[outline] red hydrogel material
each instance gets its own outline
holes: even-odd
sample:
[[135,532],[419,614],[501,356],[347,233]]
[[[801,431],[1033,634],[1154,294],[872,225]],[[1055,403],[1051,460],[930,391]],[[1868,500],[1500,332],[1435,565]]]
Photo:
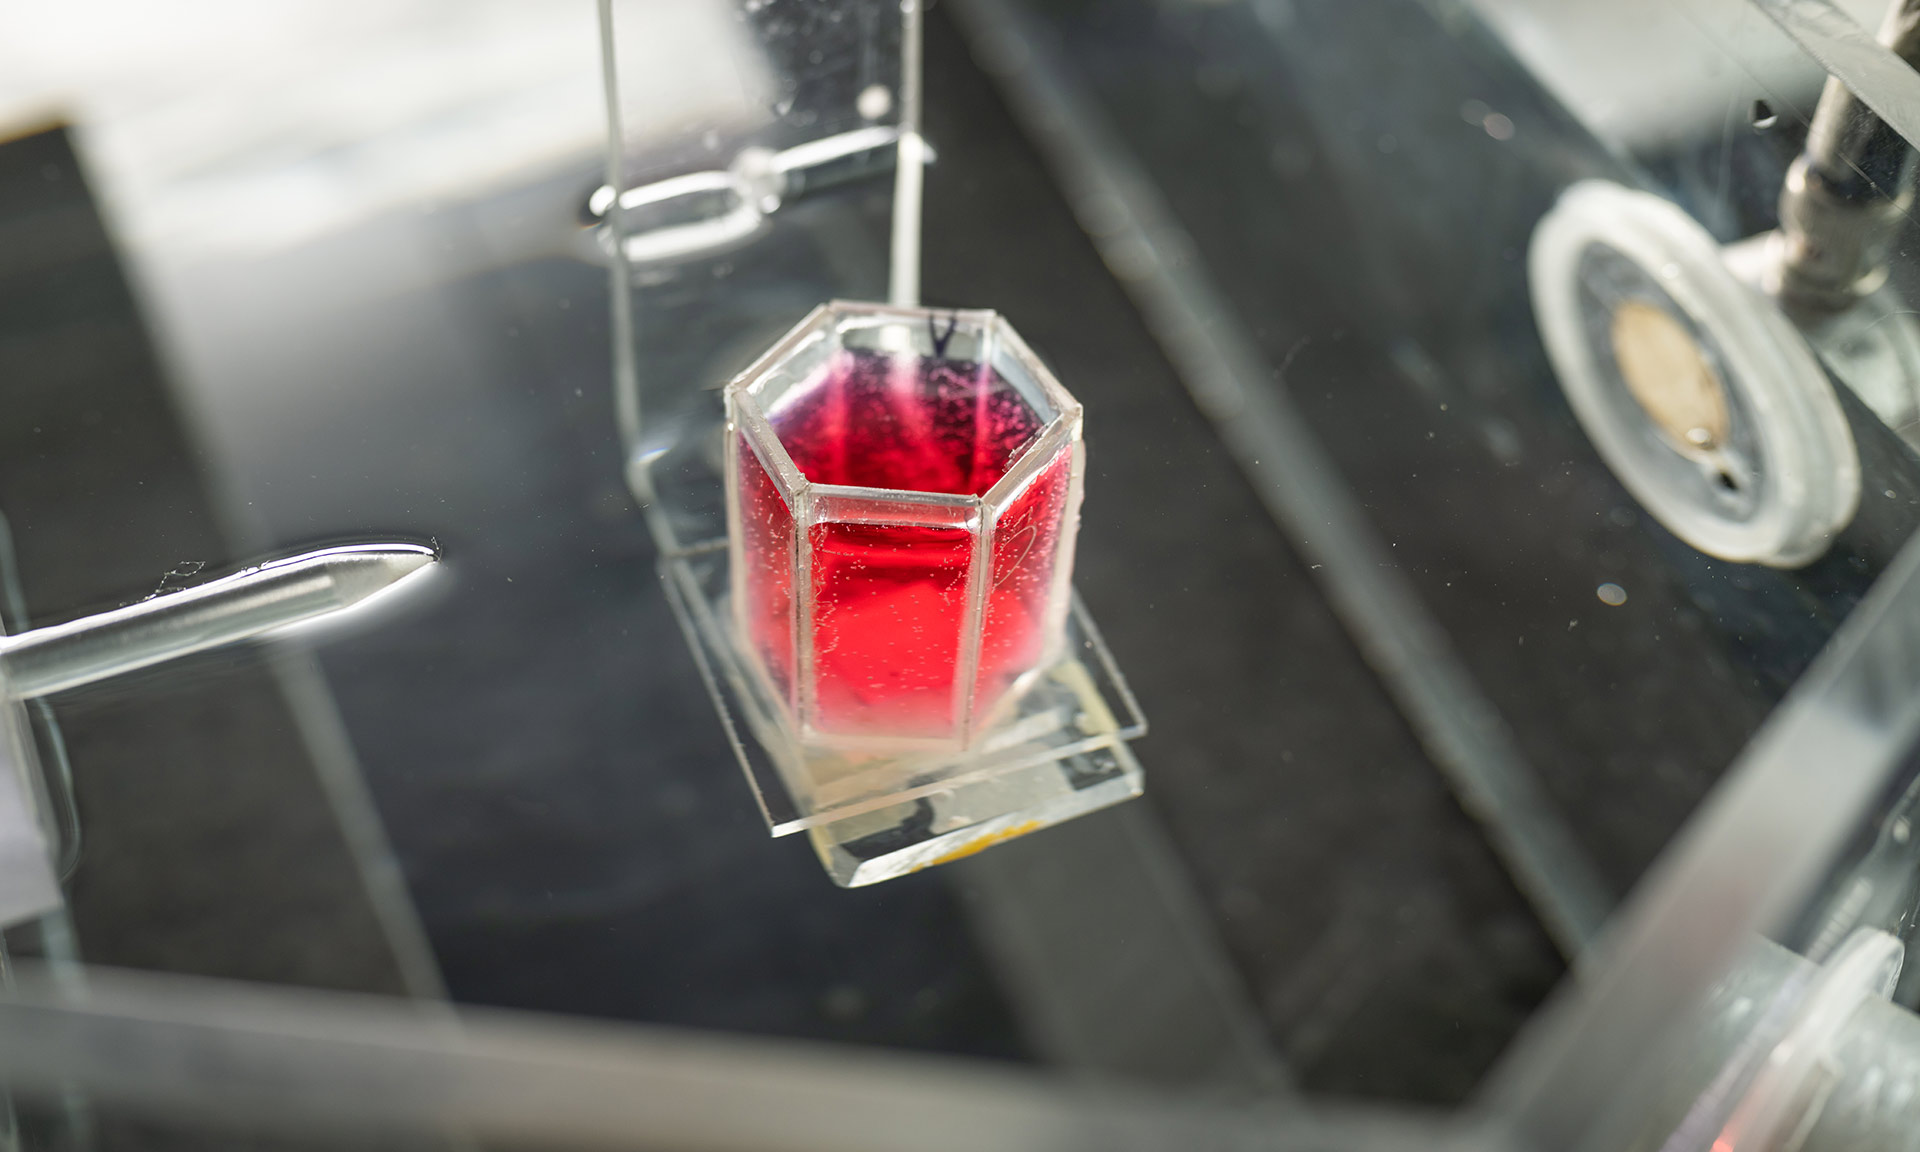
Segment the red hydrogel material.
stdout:
[[814,725],[829,733],[922,736],[948,736],[956,724],[954,690],[973,537],[966,529],[823,523],[809,529],[813,569]]
[[1069,447],[1048,464],[1003,511],[996,522],[990,553],[991,580],[985,604],[979,667],[975,685],[975,713],[983,716],[1020,675],[1039,664],[1047,655],[1049,611],[1074,458]]
[[[813,727],[825,733],[918,736],[955,736],[958,674],[973,535],[951,524],[888,526],[826,522],[808,531],[813,593]],[[999,481],[1044,423],[1008,383],[988,367],[970,362],[845,350],[771,414],[770,423],[798,469],[814,483],[981,496]],[[1044,607],[1068,471],[1054,464],[1007,512],[1014,536],[989,552],[993,571],[975,706],[984,706],[1033,661],[1043,647]],[[776,593],[763,608],[785,612]]]
[[779,698],[792,708],[795,611],[793,592],[795,545],[795,523],[789,508],[746,439],[740,436],[735,443],[742,553],[735,588],[747,610],[742,614],[753,649],[757,652]]
[[1006,381],[984,364],[845,350],[771,414],[770,423],[799,470],[814,483],[983,496],[1006,472],[1021,449],[1040,431],[1043,422]]

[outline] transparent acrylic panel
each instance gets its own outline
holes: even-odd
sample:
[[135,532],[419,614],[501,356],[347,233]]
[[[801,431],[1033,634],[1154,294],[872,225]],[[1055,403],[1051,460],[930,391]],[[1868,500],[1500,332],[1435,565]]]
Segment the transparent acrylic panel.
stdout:
[[[1175,714],[1162,812],[1179,840],[1172,866],[1128,871],[1084,847],[1122,824],[1093,822],[982,860],[1022,890],[1077,877],[1055,910],[1128,906],[1200,876],[1186,931],[1082,932],[1139,981],[1101,1001],[1106,969],[1037,962],[1054,984],[1017,1023],[1042,1035],[1077,1002],[1104,1017],[1192,975],[1168,955],[1202,953],[1215,928],[1234,942],[1194,999],[1240,1012],[1239,1043],[1282,1050],[1307,1091],[1459,1098],[1559,967],[1541,923],[1572,957],[1591,947],[1605,915],[1886,568],[1913,521],[1900,418],[1815,330],[1801,361],[1778,325],[1705,340],[1673,311],[1721,300],[1652,259],[1633,276],[1581,279],[1607,322],[1581,330],[1616,403],[1645,409],[1644,447],[1681,461],[1697,501],[1759,499],[1800,479],[1757,433],[1759,407],[1665,404],[1645,387],[1679,333],[1683,379],[1731,387],[1789,359],[1840,379],[1829,391],[1859,464],[1859,507],[1789,518],[1799,546],[1729,559],[1678,535],[1597,450],[1542,344],[1527,289],[1528,234],[1568,187],[1594,178],[1668,201],[1718,248],[1763,235],[1807,122],[1823,71],[1801,59],[1790,85],[1765,70],[1798,50],[1769,19],[1730,27],[1735,42],[1775,40],[1759,58],[1721,53],[1715,107],[1623,159],[1570,125],[1488,46],[1464,5],[1296,0],[1291,3],[1036,5],[1074,31],[1034,83],[1104,86],[1107,114],[1178,214],[1176,227],[1128,228],[1124,183],[1056,196],[959,46],[941,60],[981,131],[954,133],[944,265],[974,304],[1017,298],[1050,362],[1102,369],[1068,378],[1095,408],[1099,561],[1081,570],[1116,648]],[[494,597],[378,639],[336,679],[358,717],[386,708],[390,731],[353,733],[402,806],[412,868],[424,860],[435,931],[465,994],[547,994],[577,1010],[774,1030],[795,1018],[861,1043],[919,1037],[929,1002],[983,1031],[979,973],[908,987],[892,1033],[864,965],[879,955],[960,956],[972,930],[915,920],[967,872],[867,895],[832,892],[746,822],[703,702],[682,728],[691,671],[632,561],[653,559],[607,469],[594,327],[507,327],[592,297],[577,267],[496,281],[453,263],[427,265],[429,321],[472,317],[434,356],[378,360],[386,401],[313,431],[292,417],[253,475],[284,531],[363,524],[469,497],[459,580]],[[635,472],[688,633],[779,830],[806,833],[834,878],[855,885],[938,862],[1138,792],[1138,711],[1092,626],[1066,596],[1063,531],[1087,468],[1078,451],[1008,475],[978,539],[990,566],[972,708],[1013,702],[986,757],[824,762],[775,755],[792,682],[739,663],[735,605],[779,592],[724,556],[725,481],[759,483],[763,552],[793,551],[808,520],[866,526],[929,513],[851,489],[796,508],[794,479],[724,432],[721,385],[822,299],[885,294],[892,124],[852,44],[888,43],[830,5],[768,6],[702,26],[663,6],[615,11],[639,96],[618,103],[623,124],[666,112],[696,66],[721,77],[681,129],[626,135],[601,213],[614,219]],[[1803,757],[1821,768],[1729,874],[1742,883],[1806,875],[1803,908],[1771,918],[1753,960],[1697,956],[1707,1013],[1659,1108],[1634,1114],[1654,1144],[1698,1118],[1703,1085],[1736,1066],[1728,1107],[1749,1096],[1751,1036],[1829,1054],[1878,1042],[1850,1031],[1794,1031],[1873,1009],[1886,953],[1863,928],[1905,935],[1907,766],[1873,789],[1847,839],[1814,826],[1857,764],[1849,745],[1827,739]],[[979,358],[1047,419],[1064,410],[1031,353],[980,328],[859,323],[853,347]],[[886,1098],[823,1137],[782,1113],[736,1139],[909,1147],[936,1125],[875,1128]],[[1607,8],[1634,94],[1700,76],[1648,64],[1656,35]],[[598,1096],[546,1116],[589,1143],[620,1145],[640,1122]],[[1158,353],[1116,286],[1129,288],[1198,399],[1153,393]],[[1031,115],[1026,126],[1054,161],[1096,137],[1072,116]],[[1899,308],[1850,313],[1881,365],[1898,363]],[[1080,251],[1069,208],[1106,252],[1113,279],[1051,278]],[[340,295],[375,299],[339,329],[377,336],[400,310],[354,274]],[[386,463],[352,449],[406,418],[406,400],[427,430]],[[750,1121],[735,1062],[724,1065],[708,1123]],[[398,1075],[392,1081],[466,1119],[510,1094],[494,1081],[451,1103]],[[1480,817],[1533,913],[1475,838],[1446,838],[1462,807]],[[489,259],[501,212],[441,224]],[[302,350],[353,338],[247,339],[291,373]],[[458,856],[445,845],[498,843],[500,827],[547,829],[507,854]],[[1338,677],[1345,642],[1323,619],[1332,603],[1374,663]],[[1730,884],[1682,923],[1705,934],[1739,906]],[[477,1139],[539,1143],[501,1104]],[[1410,718],[1355,708],[1378,674]],[[392,1103],[363,1067],[339,1109]],[[1162,1042],[1162,1067],[1207,1076],[1206,1058]],[[683,984],[714,969],[710,1015],[687,1007]],[[438,393],[409,369],[437,357],[453,385]],[[415,469],[373,496],[359,469]],[[566,965],[583,953],[602,958],[599,988]],[[1002,79],[1020,76],[1019,54],[982,52]],[[1462,804],[1444,795],[1423,753],[1452,773]],[[474,461],[472,490],[449,481],[456,455]],[[1294,509],[1277,533],[1254,500]],[[1378,1075],[1425,1058],[1431,1079]],[[1309,414],[1276,425],[1274,394]],[[483,711],[521,723],[477,736]],[[1077,1145],[1124,1148],[1135,1130]]]
[[471,1148],[678,1150],[699,1147],[791,1151],[837,1147],[852,1152],[914,1152],[979,1147],[1010,1149],[1102,1148],[1122,1152],[1217,1146],[1357,1152],[1425,1147],[1440,1139],[1470,1151],[1484,1146],[1437,1115],[1410,1111],[1389,1117],[1328,1108],[1308,1122],[1281,1112],[1140,1089],[1123,1090],[909,1052],[879,1057],[839,1045],[767,1042],[748,1037],[490,1010],[426,1011],[402,1001],[103,970],[89,999],[75,1001],[50,988],[42,971],[31,969],[0,997],[0,1075],[17,1087],[19,1146],[32,1152],[80,1152],[84,1149],[193,1147],[324,1152],[337,1148],[412,1150]]
[[993,518],[989,542],[987,590],[983,604],[979,661],[973,692],[975,714],[990,717],[994,706],[1051,659],[1060,640],[1060,618],[1068,608],[1064,591],[1071,566],[1084,450],[1075,442],[1039,464],[1019,489],[1005,495]]
[[[851,759],[828,749],[804,748],[794,740],[760,676],[740,661],[726,599],[725,550],[717,547],[662,559],[663,575],[679,618],[723,721],[775,836],[815,829],[814,846],[835,879],[844,884],[869,883],[929,864],[969,846],[982,846],[1140,794],[1142,774],[1125,743],[1145,733],[1145,721],[1091,619],[1077,606],[1066,622],[1065,653],[1014,697],[1012,714],[995,716],[995,727],[985,744],[962,756],[937,751]],[[1015,819],[979,824],[995,803],[1041,807]],[[867,842],[858,852],[842,851],[840,839]],[[888,840],[880,834],[904,824],[909,829]]]
[[819,328],[796,333],[769,351],[761,361],[768,366],[760,372],[759,365],[747,372],[757,378],[750,389],[763,419],[784,409],[789,402],[789,394],[806,390],[829,366],[838,353],[830,333]]
[[1920,744],[1920,696],[1915,695],[1920,609],[1920,546],[1911,543],[1723,781],[1718,792],[1621,917],[1600,968],[1577,983],[1510,1062],[1491,1099],[1530,1140],[1574,1140],[1582,1148],[1878,1147],[1911,1132],[1920,1022],[1901,993],[1915,906],[1908,806]]
[[1029,406],[1049,420],[1060,411],[1061,401],[1056,388],[1049,388],[1051,375],[1038,365],[1037,360],[1019,339],[1014,335],[988,349],[987,359],[996,375],[1009,383],[1012,388]]
[[[1009,1061],[1058,1059],[1029,1048],[975,955],[962,872],[923,877],[885,893],[837,893],[809,866],[792,868],[797,841],[768,844],[727,761],[693,673],[645,569],[654,556],[619,490],[600,379],[602,289],[572,255],[574,195],[587,189],[585,167],[539,173],[540,186],[443,202],[261,264],[196,271],[161,308],[201,298],[242,303],[219,327],[191,329],[185,372],[216,364],[226,382],[196,393],[224,433],[204,466],[221,488],[211,508],[179,499],[186,483],[156,496],[208,524],[229,511],[246,532],[292,538],[390,523],[443,532],[451,580],[408,615],[320,654],[272,652],[271,667],[244,681],[209,663],[71,704],[88,739],[79,770],[93,804],[82,941],[97,957],[278,980],[383,981],[383,931],[413,944],[427,994],[746,1031],[830,1034],[853,1044],[946,1046]],[[1047,531],[1063,500],[1059,462],[1014,485],[991,550],[1010,637],[986,678],[1036,682],[985,689],[1023,702],[978,777],[936,762],[889,791],[850,773],[823,795],[819,842],[836,875],[855,883],[924,865],[1139,792],[1139,768],[1120,739],[1140,733],[1139,712],[1090,624],[1067,618],[1063,533]],[[718,408],[718,384],[802,309],[834,293],[877,295],[876,199],[887,179],[815,184],[808,152],[803,197],[790,186],[769,220],[758,169],[662,149],[665,159],[612,182],[625,285],[645,306],[621,311],[644,331],[627,345],[644,379],[686,389],[640,411],[703,433],[658,442],[715,492],[730,443],[695,418]],[[1192,981],[1180,963],[1212,929],[1204,914],[1175,931],[1082,933],[1144,984],[1240,1012],[1241,1029],[1220,1032],[1260,1056],[1259,1016],[1234,1000],[1235,982]],[[373,922],[392,909],[351,907],[362,953],[314,909],[315,844],[366,847],[368,825],[335,829],[321,787],[352,788],[364,775],[393,843],[323,877],[335,896],[399,890],[397,926]],[[277,1052],[227,1066],[214,1108],[248,1105],[236,1065],[313,1087],[320,1110],[377,1111],[384,1075],[347,1076],[345,1089]],[[1142,867],[1083,869],[1063,904],[1152,910],[1182,883],[1163,853]],[[122,452],[113,407],[81,401],[66,443],[99,442],[102,465],[68,490],[156,484],[150,458]],[[148,505],[130,498],[94,522],[35,517],[67,531],[41,550],[93,561],[149,526]],[[657,6],[638,25],[683,69],[734,62]],[[126,597],[151,592],[177,562],[218,554],[199,536],[176,534],[147,542],[167,560],[136,555]],[[199,758],[140,757],[165,731],[219,729],[253,742]],[[992,362],[1038,412],[1052,402],[1027,358],[997,349]],[[251,718],[328,756],[316,771],[239,722]],[[687,504],[686,560],[711,539],[717,501]],[[303,834],[287,835],[263,808],[278,795],[317,817]],[[1214,1064],[1170,1043],[1161,1064],[1179,1077],[1211,1078]],[[235,721],[180,689],[183,682],[241,698]],[[208,816],[211,835],[188,838],[158,800]],[[544,1137],[503,1122],[475,1139],[517,1147]],[[724,636],[729,590],[724,569],[703,593]],[[159,1069],[203,1068],[204,1046],[189,1043],[184,1060],[156,1044]],[[1114,993],[1085,967],[1061,965],[1059,984]],[[136,898],[102,908],[103,877],[117,869]],[[1073,848],[1037,838],[1019,848],[1075,864]],[[156,706],[115,728],[114,706],[146,695]],[[274,708],[283,681],[305,690],[296,716]],[[730,247],[746,206],[761,214],[754,239]],[[552,54],[577,64],[583,40],[555,36]],[[285,762],[315,779],[270,782],[264,769]],[[238,856],[242,833],[285,854]],[[1059,651],[1032,644],[1032,621],[1058,614],[1044,629]],[[392,66],[398,84],[433,89],[424,73]],[[115,762],[100,747],[117,731],[132,753]],[[1126,825],[1087,822],[1096,845]],[[1152,610],[1121,596],[1108,601],[1135,618]],[[616,1146],[630,1133],[608,1125],[593,1141]],[[188,934],[235,947],[177,948]],[[140,1046],[107,1040],[95,1050],[127,1056]],[[241,880],[258,905],[226,903]],[[72,580],[42,562],[42,586]],[[208,1006],[167,997],[184,1015]],[[891,957],[915,962],[895,980]]]
[[733,565],[731,594],[736,605],[754,604],[752,613],[743,612],[737,617],[736,631],[767,680],[770,691],[791,723],[798,710],[795,696],[798,679],[798,594],[795,581],[801,527],[789,494],[783,493],[745,433],[732,438],[728,447],[736,476],[733,486],[735,494],[730,511],[736,522],[733,533],[741,563]]
[[[1736,619],[1743,663],[1764,669],[1780,702],[1626,906],[1594,970],[1509,1064],[1498,1100],[1532,1141],[1604,1148],[1866,1147],[1905,1139],[1913,1119],[1914,981],[1905,959],[1917,909],[1911,831],[1916,730],[1912,706],[1915,495],[1914,418],[1920,371],[1908,301],[1920,275],[1913,235],[1914,150],[1899,128],[1920,105],[1920,75],[1896,53],[1920,54],[1909,5],[1838,5],[1819,0],[1695,0],[1673,8],[1674,51],[1693,54],[1714,82],[1695,96],[1725,112],[1685,130],[1641,131],[1594,100],[1570,97],[1575,115],[1604,128],[1639,167],[1628,179],[1585,179],[1563,191],[1532,234],[1529,269],[1536,323],[1573,414],[1624,489],[1685,547],[1728,563],[1723,583],[1687,573],[1688,596],[1721,627]],[[1820,625],[1800,638],[1784,593],[1813,611]],[[1623,11],[1611,34],[1636,34]],[[1825,645],[1802,676],[1813,643]]]
[[603,240],[622,266],[618,379],[629,479],[664,538],[689,546],[722,534],[718,387],[810,308],[832,295],[885,296],[893,171],[902,107],[902,9],[878,0],[771,0],[767,2],[610,0],[603,4],[612,131],[610,185],[596,194]]
[[[1651,1037],[1693,1009],[1758,931],[1797,949],[1785,926],[1860,815],[1792,811],[1884,771],[1852,745],[1811,746],[1801,791],[1755,824],[1687,918],[1663,922],[1669,964],[1617,969],[1639,942],[1602,933],[1611,909],[1636,891],[1653,900],[1696,820],[1719,815],[1743,748],[1762,749],[1776,711],[1896,561],[1920,517],[1901,362],[1906,295],[1880,303],[1912,263],[1899,239],[1877,249],[1864,234],[1901,202],[1905,153],[1848,111],[1832,134],[1869,147],[1844,169],[1857,180],[1823,201],[1793,189],[1827,72],[1754,4],[1515,3],[1114,6],[969,0],[955,5],[1065,183],[1077,213],[1231,452],[1558,944],[1607,993],[1628,981],[1673,992],[1625,1038],[1589,1017],[1594,1049],[1652,1066]],[[1848,246],[1870,264],[1844,285],[1856,298],[1838,319],[1816,320],[1775,269],[1796,250],[1778,229],[1800,229],[1803,272]],[[1588,1116],[1562,1130],[1524,1132],[1529,1147],[1612,1147]],[[1770,913],[1715,936],[1761,882],[1756,860],[1769,861]],[[1723,947],[1681,987],[1679,957],[1712,935]],[[1646,1102],[1616,1083],[1593,1095],[1646,1122]],[[1788,1001],[1827,985],[1805,975],[1780,982]],[[1873,987],[1871,957],[1850,968],[1854,989]],[[1553,1090],[1569,1109],[1582,1090],[1571,1074]],[[1799,960],[1826,974],[1841,952]],[[1769,5],[1821,15],[1821,3]]]
[[[832,150],[821,143],[863,130],[895,128],[900,121],[900,6],[878,0],[696,0],[668,3],[614,2],[612,51],[621,78],[617,108],[625,141],[624,187],[631,190],[662,179],[706,171],[733,172],[726,199],[766,210],[753,191],[776,202],[789,185],[825,176],[816,166],[794,167],[794,160],[814,160]],[[801,149],[762,172],[740,159],[751,148],[776,154]],[[778,174],[774,190],[752,186],[755,179]]]
[[978,532],[978,518],[971,527],[924,523],[884,524],[818,519],[808,525],[804,566],[810,610],[804,642],[808,648],[805,740],[855,747],[921,740],[955,744],[965,720],[956,710],[956,685],[969,632],[978,628],[970,613],[969,592]]

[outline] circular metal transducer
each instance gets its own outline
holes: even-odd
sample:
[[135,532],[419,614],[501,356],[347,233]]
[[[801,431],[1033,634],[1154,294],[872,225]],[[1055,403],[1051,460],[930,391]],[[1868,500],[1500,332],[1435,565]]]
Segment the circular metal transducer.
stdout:
[[1856,511],[1861,484],[1857,451],[1833,386],[1801,335],[1770,301],[1735,278],[1723,262],[1718,244],[1683,211],[1654,195],[1593,179],[1571,186],[1535,228],[1529,251],[1529,275],[1536,320],[1564,393],[1597,451],[1632,495],[1669,530],[1695,548],[1720,559],[1799,567],[1820,556]]

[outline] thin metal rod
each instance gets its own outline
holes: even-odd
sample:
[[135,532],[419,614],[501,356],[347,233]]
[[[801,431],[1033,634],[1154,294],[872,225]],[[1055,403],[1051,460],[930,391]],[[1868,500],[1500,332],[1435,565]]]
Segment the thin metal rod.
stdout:
[[437,561],[434,549],[406,542],[341,546],[264,564],[206,584],[0,641],[0,679],[9,698],[26,699],[72,688],[192,653],[231,643],[356,604]]
[[625,189],[625,151],[624,120],[620,95],[616,25],[612,0],[600,0],[597,6],[601,38],[603,85],[607,111],[606,187],[609,198],[605,217],[612,242],[609,267],[610,331],[615,420],[624,456],[623,467],[628,486],[640,503],[657,540],[673,540],[668,518],[659,509],[647,463],[642,452],[643,414],[632,308],[632,275],[625,251],[626,224],[621,203]]
[[922,134],[923,102],[923,33],[925,0],[903,0],[901,109],[892,228],[889,302],[897,306],[918,305],[920,296],[925,144]]

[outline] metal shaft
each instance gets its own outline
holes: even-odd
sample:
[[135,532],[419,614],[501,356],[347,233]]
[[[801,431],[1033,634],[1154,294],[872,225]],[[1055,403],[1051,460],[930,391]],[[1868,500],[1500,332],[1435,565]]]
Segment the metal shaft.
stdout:
[[[1904,145],[1879,116],[1873,113],[1837,78],[1828,78],[1812,122],[1805,148],[1807,155],[1828,179],[1835,182],[1896,175],[1900,157],[1885,154],[1904,152]],[[1894,0],[1875,39],[1911,65],[1920,57],[1920,0]]]
[[202,585],[0,641],[0,682],[9,698],[25,699],[76,687],[187,654],[224,645],[354,605],[437,560],[433,549],[413,544],[390,543],[336,547],[265,564]]
[[[1829,77],[1811,123],[1805,148],[1788,173],[1780,201],[1782,252],[1779,297],[1790,313],[1806,320],[1838,313],[1879,287],[1886,277],[1891,244],[1914,201],[1914,153],[1905,140],[1836,78]],[[1894,0],[1878,33],[1877,40],[1910,65],[1920,61],[1920,0]]]

